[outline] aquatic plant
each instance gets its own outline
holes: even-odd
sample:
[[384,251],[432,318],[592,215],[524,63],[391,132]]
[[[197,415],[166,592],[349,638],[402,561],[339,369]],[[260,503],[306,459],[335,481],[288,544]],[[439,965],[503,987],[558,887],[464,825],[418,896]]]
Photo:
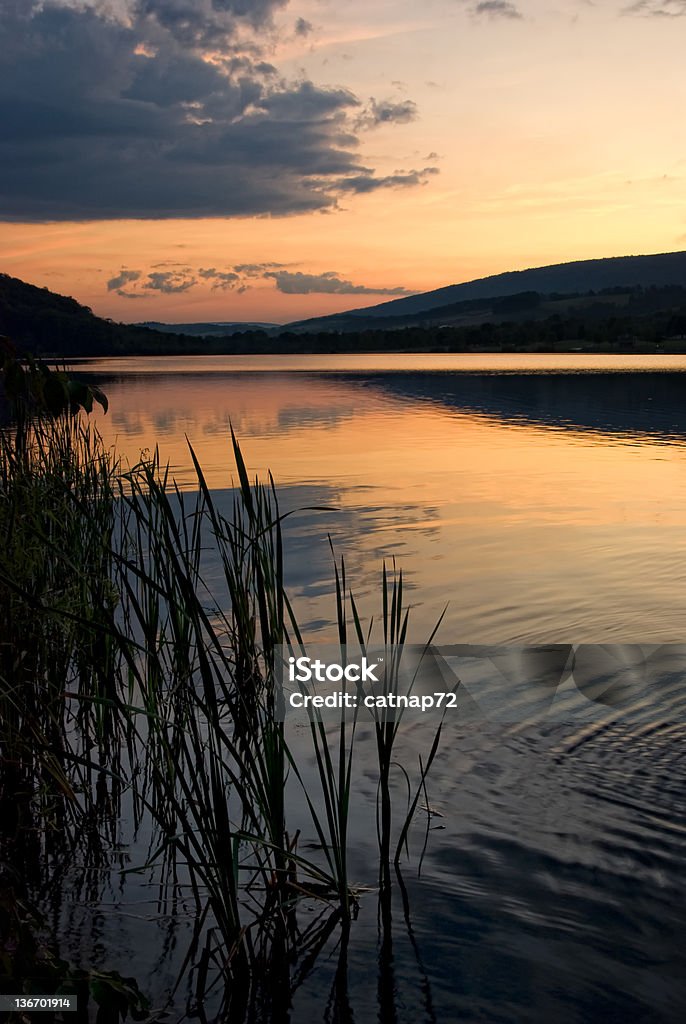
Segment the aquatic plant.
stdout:
[[[156,452],[125,471],[85,416],[95,400],[107,402],[95,388],[72,388],[67,375],[53,380],[37,363],[21,368],[12,355],[4,365],[15,407],[14,425],[0,434],[0,625],[4,639],[0,648],[0,802],[12,810],[1,854],[17,864],[33,845],[27,891],[40,875],[40,852],[46,842],[102,863],[117,836],[123,798],[132,806],[135,829],[152,826],[148,859],[163,883],[189,891],[196,927],[185,964],[194,966],[198,999],[215,977],[227,984],[235,1019],[241,1019],[268,976],[322,947],[338,923],[347,933],[358,897],[348,873],[348,837],[357,712],[331,732],[317,716],[310,716],[310,731],[319,784],[318,795],[305,782],[279,712],[278,650],[305,648],[284,581],[283,519],[274,482],[250,481],[239,443],[231,431],[230,446],[237,477],[230,516],[222,515],[191,446],[198,491],[181,492]],[[388,887],[392,826],[391,773],[400,720],[378,714],[374,722],[378,756],[380,882]],[[401,574],[382,569],[382,619],[384,643],[400,658],[408,627]],[[343,563],[334,561],[336,620],[341,650],[353,639],[363,650],[372,633],[372,622],[365,633]],[[298,848],[298,831],[289,826],[288,801],[295,785],[308,809],[320,851],[306,856]],[[440,738],[440,724],[412,798],[408,798],[394,859],[399,860]],[[320,926],[300,931],[297,907],[314,900],[329,908]],[[209,546],[222,569],[222,595],[205,581],[203,564]]]
[[[14,822],[18,836],[26,837],[31,831],[19,825],[23,817],[38,811],[40,819],[64,826],[63,816],[84,809],[94,797],[92,765],[116,765],[120,750],[115,724],[117,701],[117,654],[103,628],[105,619],[99,612],[115,606],[118,600],[112,576],[115,522],[114,481],[119,467],[94,428],[78,416],[79,402],[54,412],[57,400],[46,397],[68,385],[36,363],[26,368],[9,356],[4,363],[4,384],[15,414],[13,426],[0,432],[0,706],[2,725],[3,772],[1,797],[5,822]],[[92,751],[89,764],[76,758],[84,749]],[[70,754],[70,772],[65,769],[65,755]]]

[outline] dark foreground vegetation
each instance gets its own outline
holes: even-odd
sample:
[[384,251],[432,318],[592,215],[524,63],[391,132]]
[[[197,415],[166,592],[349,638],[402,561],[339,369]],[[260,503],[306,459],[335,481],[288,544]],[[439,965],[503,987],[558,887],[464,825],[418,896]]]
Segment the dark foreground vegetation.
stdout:
[[[316,784],[307,783],[277,710],[276,646],[306,649],[284,587],[282,519],[273,483],[250,482],[236,438],[227,439],[238,477],[231,516],[220,515],[196,460],[197,492],[181,494],[155,456],[125,470],[87,420],[93,400],[107,406],[103,394],[35,362],[19,361],[8,345],[3,354],[4,389],[13,409],[12,425],[0,433],[0,987],[4,993],[79,993],[80,1011],[63,1019],[77,1022],[95,1007],[99,1021],[158,1016],[165,1001],[149,1004],[149,977],[121,977],[104,959],[76,963],[61,954],[57,917],[48,913],[77,868],[87,880],[105,872],[124,879],[126,824],[149,840],[144,867],[153,868],[172,929],[177,916],[193,920],[192,938],[181,959],[180,977],[192,980],[192,1015],[203,1020],[211,993],[215,1018],[236,1022],[286,1019],[291,998],[325,948],[339,960],[329,1004],[334,1020],[346,1017],[346,951],[359,900],[377,898],[390,970],[390,890],[403,885],[398,866],[406,855],[408,835],[440,737],[439,725],[420,763],[401,769],[408,793],[396,807],[392,784],[398,723],[379,716],[371,723],[377,751],[378,807],[370,810],[378,831],[378,895],[363,895],[354,888],[348,871],[349,821],[358,714],[332,730],[309,718],[309,756],[316,765]],[[384,570],[380,582],[379,643],[403,646],[408,635],[401,574]],[[363,626],[341,562],[331,568],[339,642],[364,650],[373,628]],[[203,547],[214,546],[229,601],[221,603],[202,580]],[[302,848],[290,819],[293,806],[308,814],[317,849]]]
[[75,301],[4,275],[0,275],[0,334],[8,334],[24,347],[50,357],[74,357],[130,355],[273,354],[424,351],[447,352],[542,352],[547,351],[624,352],[686,352],[686,287],[678,285],[618,287],[587,293],[545,294],[527,292],[486,300],[470,300],[416,314],[386,318],[350,317],[345,330],[336,329],[333,321],[327,329],[315,330],[311,326],[284,327],[280,332],[251,330],[225,336],[201,337],[158,331],[101,319]]

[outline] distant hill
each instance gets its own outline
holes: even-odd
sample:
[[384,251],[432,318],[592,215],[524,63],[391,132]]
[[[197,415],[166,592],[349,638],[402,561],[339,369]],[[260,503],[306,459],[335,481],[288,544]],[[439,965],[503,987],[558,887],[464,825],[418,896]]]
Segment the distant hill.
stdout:
[[[227,338],[240,332],[265,338],[264,327],[250,324],[209,324],[171,325],[158,323],[140,324],[123,324],[96,316],[91,309],[73,299],[27,283],[6,274],[0,274],[0,335],[7,335],[19,348],[39,355],[61,357],[137,354],[197,354],[208,350],[209,339],[220,346],[230,347]],[[269,324],[269,328],[279,330],[278,325]]]
[[618,257],[579,261],[499,274],[465,283],[452,285],[416,295],[387,301],[374,306],[288,324],[288,330],[314,331],[331,330],[341,331],[358,330],[375,326],[396,327],[441,321],[441,309],[448,317],[457,303],[482,302],[529,292],[543,294],[583,294],[619,287],[686,286],[686,251],[672,253]]
[[279,324],[268,322],[210,322],[188,323],[168,323],[151,321],[138,323],[132,326],[141,327],[165,333],[181,334],[186,336],[199,337],[224,337],[247,331],[264,331],[270,333],[278,333],[283,328]]
[[[69,298],[0,273],[0,335],[8,335],[20,349],[55,359],[79,356],[241,354],[434,351],[443,352],[546,352],[550,351],[639,352],[686,352],[686,283],[615,285],[588,291],[555,291],[546,293],[530,289],[493,297],[470,298],[405,314],[376,316],[350,315],[346,325],[341,325],[340,317],[320,318],[302,327],[270,325],[269,330],[245,324],[137,325],[117,323],[95,316],[90,309]],[[199,333],[174,333],[173,326]],[[208,325],[223,333],[204,333]],[[682,265],[686,267],[685,253],[678,253]],[[501,275],[489,281],[498,281],[514,275]],[[429,294],[445,296],[445,288]],[[566,277],[567,289],[576,278]],[[665,257],[647,257],[660,263]],[[647,281],[654,280],[654,272],[646,275]],[[396,303],[386,303],[384,307],[397,308]],[[670,276],[663,263],[664,278]]]
[[64,356],[114,354],[133,351],[139,346],[143,346],[165,336],[135,326],[118,324],[94,315],[91,309],[78,303],[75,299],[57,294],[46,288],[37,287],[5,274],[0,274],[0,333],[9,336],[20,348],[39,354]]

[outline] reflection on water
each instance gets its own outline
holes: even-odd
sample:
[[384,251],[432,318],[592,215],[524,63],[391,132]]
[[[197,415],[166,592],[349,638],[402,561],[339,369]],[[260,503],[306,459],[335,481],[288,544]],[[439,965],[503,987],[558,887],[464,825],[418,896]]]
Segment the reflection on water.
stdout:
[[685,355],[657,354],[521,353],[514,354],[472,353],[455,354],[427,353],[341,353],[336,354],[233,356],[126,357],[74,360],[74,365],[85,365],[99,373],[173,373],[260,372],[267,370],[278,372],[353,372],[357,373],[406,371],[411,372],[452,372],[544,373],[672,371],[679,372],[686,368]]
[[[603,364],[608,372],[564,372],[574,357],[548,357],[554,372],[531,372],[535,357],[496,357],[499,372],[484,372],[484,357],[440,357],[402,357],[402,371],[390,366],[350,370],[343,357],[330,357],[329,369],[312,370],[312,357],[301,357],[300,372],[284,372],[283,361],[256,373],[253,361],[187,359],[106,361],[91,368],[110,396],[111,413],[100,425],[131,461],[157,444],[182,487],[195,486],[186,438],[193,444],[211,485],[229,502],[232,483],[228,426],[233,423],[251,472],[273,472],[286,509],[320,505],[337,511],[309,512],[289,520],[289,582],[304,627],[325,632],[332,613],[327,532],[347,561],[349,576],[366,611],[374,613],[381,559],[397,556],[415,601],[416,640],[429,631],[446,603],[450,604],[440,638],[447,643],[678,641],[682,638],[685,611],[686,419],[684,357],[665,357],[662,373],[629,372],[628,366],[653,366],[652,357],[583,357],[593,367]],[[444,369],[451,358],[459,371]],[[420,358],[430,369],[416,370]]]
[[[185,435],[198,453],[220,506],[228,512],[232,492],[228,422],[233,422],[252,472],[273,471],[284,509],[310,508],[287,520],[287,576],[305,634],[330,640],[333,606],[328,532],[346,560],[348,578],[365,613],[379,613],[380,560],[397,556],[415,602],[413,640],[424,639],[447,600],[451,603],[438,640],[450,643],[659,643],[684,640],[686,524],[684,357],[663,359],[659,374],[627,372],[657,366],[653,357],[584,357],[584,368],[608,373],[568,373],[570,357],[392,357],[273,360],[220,360],[129,360],[93,366],[110,398],[111,414],[100,425],[131,461],[157,444],[184,488],[194,486]],[[479,725],[449,719],[429,782],[430,836],[420,880],[414,876],[424,838],[423,823],[412,839],[406,898],[394,882],[393,899],[378,906],[375,894],[365,897],[349,938],[318,959],[280,1011],[283,1021],[447,1021],[549,1024],[676,1024],[686,1010],[686,914],[682,897],[686,845],[686,730],[668,706],[663,715],[627,722]],[[127,892],[104,888],[99,906],[111,901],[120,913],[100,912],[95,927],[89,903],[71,910],[71,935],[94,934],[103,945],[136,950],[140,976],[157,973],[160,990],[171,985],[158,919],[145,920]],[[372,730],[359,728],[351,817],[350,874],[358,883],[375,886],[376,838],[368,817],[377,795]],[[398,761],[414,768],[430,744],[430,727],[416,720],[403,726]],[[317,777],[306,731],[294,739],[305,779]],[[316,842],[303,805],[302,811],[302,843]],[[207,564],[209,583],[219,586],[219,566]],[[133,846],[131,864],[146,857]],[[141,881],[140,902],[152,898]]]

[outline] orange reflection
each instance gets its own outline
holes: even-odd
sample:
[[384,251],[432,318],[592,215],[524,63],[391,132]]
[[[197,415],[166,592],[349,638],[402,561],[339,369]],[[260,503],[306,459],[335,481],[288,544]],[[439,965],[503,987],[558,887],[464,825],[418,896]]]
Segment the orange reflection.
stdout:
[[251,475],[272,472],[286,507],[327,507],[327,512],[308,512],[288,520],[289,576],[301,623],[321,632],[333,615],[329,534],[344,557],[364,613],[379,616],[380,561],[397,556],[404,570],[419,641],[428,634],[447,601],[450,607],[440,636],[447,642],[663,642],[682,639],[686,601],[686,485],[683,439],[565,427],[453,407],[439,398],[430,400],[403,393],[403,378],[380,375],[265,372],[154,372],[101,378],[112,412],[98,421],[107,439],[132,462],[157,444],[182,488],[196,485],[185,436],[191,441],[212,487],[221,495],[233,484],[229,421],[238,435]]

